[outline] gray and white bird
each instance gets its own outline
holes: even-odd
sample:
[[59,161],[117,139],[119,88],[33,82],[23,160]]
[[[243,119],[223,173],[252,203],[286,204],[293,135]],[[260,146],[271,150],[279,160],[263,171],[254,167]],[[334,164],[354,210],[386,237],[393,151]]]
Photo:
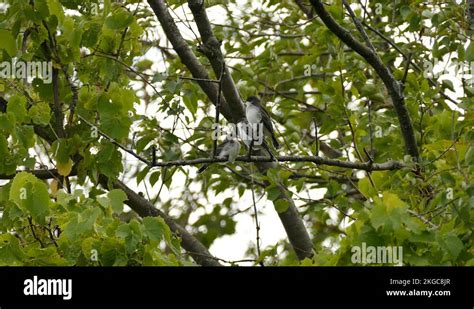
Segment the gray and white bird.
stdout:
[[[231,137],[233,138],[226,138],[226,140],[217,146],[217,157],[223,158],[227,158],[227,162],[233,163],[239,154],[241,146],[240,142],[235,138]],[[198,171],[199,174],[203,172],[208,168],[210,164],[206,162]]]
[[249,96],[246,101],[246,117],[249,123],[253,125],[262,125],[263,129],[264,135],[271,137],[273,145],[277,150],[280,146],[275,136],[275,132],[274,131],[272,122],[269,113],[265,109],[260,103],[260,99],[254,96]]
[[[263,136],[263,130],[261,130],[256,134],[261,134],[261,136],[257,138],[255,134],[255,130],[249,125],[248,120],[245,119],[237,124],[237,135],[244,143],[248,150],[248,156],[250,157],[252,154],[252,149],[256,146],[261,146],[269,154],[271,158],[275,160],[275,157],[271,151]],[[256,141],[256,145],[254,145],[255,143]],[[254,131],[254,133],[251,132]]]

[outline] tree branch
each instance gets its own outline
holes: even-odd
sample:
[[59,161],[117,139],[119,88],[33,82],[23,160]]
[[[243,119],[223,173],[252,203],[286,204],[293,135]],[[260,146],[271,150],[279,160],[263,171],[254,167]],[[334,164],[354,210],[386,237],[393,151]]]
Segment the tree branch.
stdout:
[[[164,31],[166,36],[183,63],[191,73],[194,78],[202,80],[197,80],[197,81],[202,89],[214,105],[217,105],[218,92],[217,90],[218,86],[205,80],[209,80],[210,78],[206,69],[199,61],[182,36],[167,8],[166,3],[162,0],[148,0],[148,2],[158,19]],[[226,119],[234,119],[228,105],[223,97],[221,100],[221,111]]]
[[[208,73],[204,67],[199,61],[189,47],[183,38],[169,13],[164,0],[147,0],[156,15],[168,39],[171,43],[183,63],[195,78],[209,79]],[[282,195],[285,196],[289,203],[289,207],[287,211],[279,214],[287,233],[290,242],[295,250],[298,258],[302,259],[313,256],[312,243],[302,221],[292,200],[286,197],[286,191],[281,190]],[[212,48],[216,53],[206,53],[214,70],[216,76],[218,76],[224,62],[222,54],[220,50],[220,44],[214,36],[205,12],[200,3],[196,1],[192,1],[190,7],[194,15],[203,40],[206,45],[211,35],[215,40],[211,40]],[[236,123],[240,120],[245,118],[245,115],[241,100],[229,72],[226,71],[223,82],[223,89],[224,96],[221,102],[222,113],[227,120]],[[214,83],[200,82],[199,84],[203,90],[215,105],[218,96],[217,87]],[[263,174],[268,169],[275,166],[275,162],[261,162],[256,166]],[[193,4],[198,5],[193,8]]]
[[[279,199],[286,200],[289,206],[287,210],[278,214],[283,224],[291,244],[297,255],[300,260],[313,256],[313,246],[308,233],[293,201],[288,195],[287,189],[279,185],[280,192]],[[220,49],[220,43],[214,35],[204,7],[204,1],[196,0],[188,0],[188,4],[195,19],[199,31],[204,44],[201,47],[202,52],[206,55],[210,62],[216,76],[224,62],[224,58]],[[226,68],[223,78],[223,93],[231,109],[235,119],[245,119],[245,114],[240,96],[229,72]],[[256,167],[265,174],[269,167],[275,164],[261,164]]]
[[295,0],[295,2],[305,14],[308,19],[312,19],[313,17],[313,11],[311,6],[306,4],[304,4],[302,0]]
[[[198,50],[202,52],[209,60],[216,76],[220,76],[220,79],[222,79],[222,91],[227,102],[232,112],[233,117],[236,122],[245,119],[245,114],[241,98],[230,73],[227,66],[225,64],[224,57],[220,48],[221,44],[214,35],[206,13],[203,0],[189,0],[188,5],[193,15],[204,45],[199,46]],[[222,77],[221,75],[222,68],[224,68]]]
[[[409,167],[406,165],[397,161],[389,161],[382,163],[360,162],[356,162],[328,159],[323,157],[313,156],[279,156],[274,158],[279,162],[310,162],[319,165],[326,165],[357,170],[372,171],[395,170]],[[149,166],[158,167],[191,166],[202,164],[208,164],[223,163],[227,162],[227,158],[221,157],[217,157],[213,158],[202,158],[187,160],[181,160],[158,162]],[[4,180],[13,179],[17,173],[24,172],[30,173],[40,179],[48,179],[55,178],[60,176],[57,169],[39,169],[37,170],[19,170],[11,175],[0,174],[0,180]],[[272,158],[265,156],[238,156],[235,161],[240,162],[254,163],[273,162]],[[325,181],[321,176],[306,175],[295,173],[295,178],[306,177],[318,179],[322,181]],[[69,176],[75,176],[78,174],[74,167]],[[252,179],[247,180],[252,181]],[[263,185],[263,183],[258,184]]]
[[[368,24],[364,22],[362,22],[363,25],[373,32],[383,40],[386,42],[396,50],[403,57],[419,72],[423,73],[423,69],[418,66],[413,60],[408,61],[408,55],[399,47],[391,40],[378,30],[374,28]],[[440,94],[447,100],[457,105],[458,103],[444,92],[440,90]],[[438,83],[436,81],[429,77],[427,77],[428,82],[434,87],[438,87]]]
[[387,66],[383,63],[378,54],[354,38],[349,31],[342,27],[326,10],[323,3],[319,0],[310,0],[316,12],[327,27],[332,32],[342,41],[365,59],[375,70],[385,85],[392,100],[393,105],[397,114],[399,121],[403,138],[405,143],[406,152],[413,157],[415,161],[419,161],[419,153],[411,120],[408,110],[405,105],[404,98],[400,83],[396,80]]
[[[124,202],[133,209],[132,210],[142,217],[153,216],[158,216],[163,218],[172,231],[181,237],[182,241],[181,245],[193,258],[199,265],[206,266],[221,266],[202,243],[188,232],[187,232],[185,228],[176,223],[172,218],[160,210],[156,208],[147,200],[132,190],[121,181],[116,181],[113,185],[114,188],[123,190],[127,196],[127,201]],[[17,173],[23,172],[27,172],[32,174],[39,179],[47,179],[56,178],[60,176],[56,169],[46,169],[44,170],[18,171],[12,175],[0,175],[0,180],[13,179]],[[99,177],[99,181],[104,188],[108,189],[108,180],[105,176],[101,175]],[[69,176],[73,176],[77,175],[77,170],[74,168]]]
[[[153,206],[148,200],[136,193],[123,183],[117,180],[112,186],[123,190],[127,195],[127,199],[126,204],[130,206],[131,209],[141,216],[159,216],[163,218],[173,232],[181,236],[182,242],[182,246],[193,258],[197,264],[204,266],[222,266],[209,252],[202,243],[166,214]],[[59,174],[55,168],[50,170],[42,170],[26,171],[33,174],[40,179],[47,179],[56,178]],[[41,130],[37,131],[35,125],[35,133],[46,141],[51,144],[53,141],[51,137],[45,132]],[[99,175],[99,182],[107,189],[109,188],[108,183],[108,179],[103,175]],[[0,179],[11,179],[16,175],[0,175]],[[75,155],[73,158],[76,163],[83,158],[79,155]],[[74,167],[71,172],[70,176],[76,175],[77,171]],[[16,173],[23,172],[21,171],[17,171]]]
[[[163,218],[172,231],[180,236],[182,240],[182,246],[192,257],[199,265],[206,266],[221,266],[221,264],[214,258],[212,256],[204,245],[187,231],[185,228],[178,224],[169,216],[160,210],[156,208],[147,200],[132,190],[122,182],[117,180],[113,185],[114,188],[123,190],[127,196],[127,201],[124,202],[142,217],[152,216],[154,217],[158,216]],[[101,175],[98,181],[106,188],[108,188],[108,180],[105,176]]]
[[[40,169],[36,170],[18,170],[14,173],[9,175],[4,174],[0,174],[0,180],[9,180],[14,178],[18,173],[25,172],[30,173],[36,177],[36,178],[44,180],[49,179],[55,179],[62,176],[58,173],[57,169]],[[77,175],[77,170],[73,169],[70,174],[69,176],[73,176]]]
[[[278,156],[274,158],[279,162],[311,162],[317,165],[325,165],[360,170],[370,171],[393,170],[401,169],[407,166],[400,162],[396,161],[390,161],[382,163],[360,162],[354,162],[331,159],[315,156]],[[158,162],[153,166],[157,167],[188,166],[202,164],[210,164],[227,162],[227,158],[223,157],[218,157],[214,158],[202,158],[187,160],[179,160],[162,162]],[[247,156],[238,156],[235,161],[238,162],[273,162],[272,158],[265,156],[251,156],[250,158]]]

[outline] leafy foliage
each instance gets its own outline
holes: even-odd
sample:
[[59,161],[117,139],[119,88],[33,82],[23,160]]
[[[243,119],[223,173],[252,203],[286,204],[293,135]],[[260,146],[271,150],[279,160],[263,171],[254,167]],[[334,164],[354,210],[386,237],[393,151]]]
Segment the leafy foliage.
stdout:
[[[391,40],[422,69],[437,61],[468,65],[474,58],[474,49],[464,15],[464,9],[454,1],[389,0],[369,1],[365,11],[352,0],[357,16],[381,34],[366,30],[384,63],[390,67],[396,79],[403,82],[404,94],[421,155],[418,171],[405,153],[399,125],[385,86],[365,59],[349,49],[318,19],[308,20],[293,1],[266,0],[258,5],[252,1],[205,1],[228,65],[243,98],[260,93],[285,146],[280,154],[330,157],[326,148],[333,149],[340,160],[365,161],[385,162],[393,159],[408,165],[398,170],[364,172],[333,166],[320,166],[307,162],[284,163],[262,175],[249,162],[211,166],[206,173],[196,176],[194,167],[149,168],[117,147],[118,143],[150,161],[155,147],[158,161],[208,157],[212,147],[211,134],[215,109],[196,82],[178,77],[192,77],[179,57],[170,48],[149,7],[140,1],[8,0],[0,13],[0,61],[51,62],[58,79],[56,84],[43,75],[26,82],[20,78],[1,78],[0,96],[5,99],[5,109],[0,108],[0,175],[7,180],[0,182],[0,265],[186,265],[190,258],[181,251],[179,238],[160,217],[138,217],[125,206],[127,194],[111,185],[120,178],[164,212],[170,214],[208,248],[218,238],[238,232],[238,216],[252,214],[250,193],[253,189],[259,205],[269,205],[281,214],[288,209],[288,201],[280,198],[278,188],[285,187],[301,212],[316,250],[314,258],[300,262],[285,242],[263,248],[259,257],[256,246],[250,246],[246,256],[273,265],[351,265],[351,247],[365,243],[375,246],[404,246],[404,265],[474,265],[473,237],[474,201],[474,146],[472,97],[474,90],[459,74],[429,76],[436,85],[413,66],[406,72],[406,59],[383,38]],[[363,41],[340,1],[325,1],[332,16],[358,39]],[[200,61],[207,65],[208,61],[197,49],[201,41],[183,22],[177,24]],[[28,171],[55,167],[58,173],[48,180],[40,179]],[[167,2],[176,18],[187,5],[175,0]],[[108,186],[98,189],[101,178],[107,178]],[[455,98],[456,106],[440,93]]]

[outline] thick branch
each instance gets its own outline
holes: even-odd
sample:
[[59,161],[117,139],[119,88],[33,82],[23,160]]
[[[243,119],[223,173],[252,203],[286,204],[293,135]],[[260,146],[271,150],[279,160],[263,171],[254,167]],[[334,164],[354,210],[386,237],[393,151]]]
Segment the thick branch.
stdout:
[[[173,46],[184,65],[189,69],[195,78],[209,79],[207,72],[187,45],[180,33],[168,11],[164,0],[148,0],[148,2],[157,16],[163,28],[168,39]],[[290,241],[296,253],[300,259],[313,256],[312,243],[301,219],[292,200],[288,198],[290,206],[287,211],[279,214],[284,225]],[[224,116],[228,121],[237,122],[245,117],[245,115],[240,97],[231,78],[230,74],[226,71],[226,76],[228,84],[224,83],[224,97],[221,103],[223,108],[224,106],[228,112],[222,111]],[[194,10],[193,14],[197,14],[199,17],[195,16],[201,35],[206,44],[209,34],[213,36],[211,28],[204,9],[197,7],[193,9],[191,4],[191,10]],[[199,85],[215,105],[218,96],[217,87],[214,83],[202,82]],[[213,55],[207,54],[213,68],[218,76],[224,62],[222,54],[219,47],[219,51]],[[261,162],[256,166],[261,172],[265,172],[267,169],[275,166],[274,162]],[[286,191],[282,191],[282,195],[286,195]],[[225,89],[228,85],[232,89]],[[213,87],[208,86],[212,83]],[[219,59],[213,59],[219,56]]]
[[[154,207],[148,200],[136,193],[123,183],[117,180],[113,185],[113,187],[122,189],[127,195],[127,205],[129,205],[131,209],[141,216],[159,216],[163,218],[173,232],[181,236],[182,240],[181,245],[193,258],[199,265],[206,266],[221,266],[215,257],[213,257],[201,242],[189,233],[187,232],[185,228],[176,223],[173,219],[163,212]],[[46,179],[57,178],[59,174],[56,169],[52,169],[48,170],[40,170],[26,171],[41,179]],[[42,130],[37,130],[38,126],[35,126],[35,133],[46,141],[51,144],[53,142],[52,137]],[[108,181],[106,177],[100,174],[99,180],[104,187],[108,188]],[[11,179],[16,175],[0,175],[0,179]],[[82,159],[81,155],[77,155],[73,157],[76,163]],[[70,176],[76,175],[77,171],[74,167],[71,172]],[[22,171],[17,171],[17,173]]]
[[214,35],[204,7],[204,1],[200,0],[189,0],[188,4],[191,10],[203,42],[203,45],[199,47],[209,60],[216,76],[220,76],[222,68],[224,67],[224,74],[220,77],[222,80],[222,90],[225,98],[229,106],[232,111],[232,115],[235,120],[239,121],[245,118],[245,114],[241,98],[228,69],[224,64],[224,57],[220,48],[221,44]]
[[[389,161],[384,163],[354,162],[330,159],[314,156],[279,156],[274,158],[279,162],[311,162],[320,165],[337,166],[337,167],[361,170],[370,171],[393,170],[404,168],[405,165],[397,161]],[[215,158],[201,158],[189,160],[181,160],[162,162],[158,162],[153,166],[158,167],[187,166],[207,163],[206,164],[225,162],[228,160],[222,157],[217,157]],[[235,162],[273,162],[272,158],[265,156],[251,156],[250,158],[247,156],[241,156],[236,158]]]
[[303,2],[302,0],[295,0],[295,2],[305,14],[309,20],[313,18],[313,11],[311,6],[304,3]]
[[63,124],[64,120],[64,116],[62,112],[62,107],[60,102],[59,91],[59,80],[58,82],[59,74],[58,69],[53,68],[53,98],[54,102],[53,107],[53,112],[55,116],[55,124],[56,134],[61,138],[65,136],[64,131]]
[[[120,181],[116,181],[113,185],[113,187],[124,191],[127,196],[127,201],[124,202],[142,217],[153,216],[158,216],[163,218],[172,231],[180,236],[182,240],[181,246],[189,253],[198,264],[204,266],[221,266],[221,264],[212,256],[204,245],[187,231],[187,230],[178,224],[170,217],[160,210],[156,208],[147,200],[142,197]],[[104,187],[107,187],[107,180],[104,176],[99,180]]]
[[[291,244],[296,254],[300,260],[313,256],[313,246],[311,240],[295,205],[293,201],[288,195],[287,189],[280,185],[280,192],[279,199],[286,200],[289,206],[287,210],[278,214],[282,222]],[[204,44],[201,47],[202,52],[206,55],[210,62],[215,74],[218,75],[224,63],[224,57],[220,49],[220,43],[214,35],[204,7],[204,1],[198,0],[188,0],[188,4],[191,10],[202,39]],[[242,101],[234,82],[226,66],[223,77],[223,93],[233,113],[233,118],[238,120],[245,119],[245,114]],[[256,166],[262,173],[266,173],[267,169],[274,163],[270,162],[270,164],[260,164]]]
[[396,80],[387,66],[381,60],[377,53],[361,43],[352,36],[350,32],[337,23],[336,21],[326,10],[323,3],[319,0],[310,0],[316,12],[327,27],[347,45],[364,58],[375,70],[384,83],[387,89],[398,117],[407,153],[413,157],[417,162],[419,159],[419,154],[414,132],[408,109],[406,108],[400,83]]
[[[383,40],[395,49],[403,58],[419,72],[423,73],[423,69],[415,63],[412,59],[408,59],[408,54],[403,51],[396,43],[391,40],[378,30],[368,24],[364,22],[362,22],[363,25],[373,32]],[[458,103],[444,92],[440,91],[439,93],[447,100],[457,105]],[[439,87],[438,83],[433,79],[429,77],[427,77],[428,82],[434,87]]]
[[[112,187],[123,190],[126,194],[128,199],[125,203],[131,207],[136,213],[142,217],[153,216],[158,216],[163,218],[172,231],[181,237],[183,247],[193,258],[199,265],[206,266],[221,266],[213,256],[209,252],[205,246],[201,243],[184,228],[178,224],[170,217],[160,210],[156,208],[147,200],[136,193],[123,183],[120,181],[116,181]],[[43,170],[25,170],[40,179],[48,179],[61,177],[56,169],[47,169]],[[0,175],[0,179],[13,179],[16,174],[24,171],[18,171],[14,174],[10,175]],[[99,180],[104,187],[107,188],[107,179],[105,176],[101,175]],[[75,176],[77,172],[74,168],[69,176]]]
[[[13,174],[8,175],[2,174],[0,174],[0,180],[8,180],[13,179],[16,175],[17,174],[21,172],[27,172],[33,174],[36,178],[45,180],[47,179],[51,179],[60,177],[62,176],[58,173],[57,169],[40,169],[36,170],[18,170]],[[70,174],[69,176],[75,176],[78,172],[74,169]]]
[[[333,166],[357,170],[372,171],[395,170],[408,167],[399,161],[389,161],[382,163],[360,162],[356,162],[337,160],[314,156],[279,156],[274,158],[279,162],[310,162],[319,165]],[[158,162],[150,166],[159,167],[186,166],[192,166],[202,164],[222,163],[227,162],[227,159],[222,157],[217,157],[213,158],[202,158],[187,160],[181,160]],[[31,173],[40,179],[49,179],[60,176],[59,175],[56,169],[25,170],[24,171]],[[235,162],[252,162],[257,163],[270,162],[274,161],[270,158],[265,156],[241,156],[236,158]],[[18,170],[15,174],[9,175],[4,175],[0,174],[0,179],[13,179],[16,173],[22,172],[23,170]],[[69,176],[75,176],[77,173],[74,168]],[[298,177],[310,177],[310,175],[302,176]]]
[[[197,82],[215,106],[218,98],[217,86],[213,83],[206,81],[210,79],[206,68],[201,64],[184,39],[181,35],[172,17],[169,12],[167,7],[163,0],[148,0],[148,2],[158,19],[168,39],[183,63],[189,70],[194,78],[200,79]],[[227,104],[223,98],[221,101],[221,113],[228,119],[234,120],[232,114]]]

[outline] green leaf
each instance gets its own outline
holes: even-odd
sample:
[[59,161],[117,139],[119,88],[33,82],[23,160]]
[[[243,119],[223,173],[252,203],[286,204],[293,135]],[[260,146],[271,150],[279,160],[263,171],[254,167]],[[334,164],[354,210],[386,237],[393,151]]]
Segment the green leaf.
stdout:
[[132,23],[134,18],[129,12],[124,9],[120,8],[111,15],[106,18],[105,23],[106,27],[107,27],[113,30],[120,30],[124,29]]
[[376,203],[370,214],[370,220],[374,228],[377,229],[385,224],[388,218],[386,208],[384,204],[382,203]]
[[49,106],[48,104],[44,102],[40,102],[40,103],[34,105],[29,109],[28,114],[31,119],[33,123],[41,126],[45,126],[49,124],[50,120],[50,115],[51,111]]
[[272,201],[276,201],[274,200],[278,199],[281,194],[279,187],[274,185],[270,185],[272,186],[267,187],[267,199],[271,200]]
[[154,186],[159,179],[160,175],[161,175],[160,171],[156,171],[152,173],[149,178],[149,181],[152,186]]
[[469,165],[473,162],[474,154],[474,146],[470,146],[466,152],[464,158],[466,164]]
[[49,10],[47,5],[46,0],[35,0],[35,8],[40,14],[42,18],[45,18],[49,16]]
[[404,206],[405,204],[398,196],[398,195],[388,192],[383,192],[383,196],[382,201],[387,207],[388,210],[394,210],[395,208],[399,208]]
[[34,130],[32,126],[24,125],[20,126],[16,126],[12,135],[14,137],[14,141],[19,144],[19,145],[25,149],[28,149],[34,146],[35,142],[34,135]]
[[371,212],[370,219],[373,227],[377,229],[382,226],[387,230],[396,230],[400,229],[402,222],[406,220],[406,206],[405,202],[400,199],[396,194],[389,192],[385,191],[381,200],[379,198],[375,198],[374,201],[375,205]]
[[23,259],[26,257],[25,253],[21,250],[19,241],[14,235],[8,234],[0,234],[0,266],[14,266],[23,265]]
[[12,132],[13,129],[15,124],[15,118],[13,114],[4,114],[0,113],[0,130],[3,130],[9,133]]
[[1,43],[0,48],[2,48],[12,57],[16,55],[17,50],[16,46],[16,42],[11,32],[7,30],[1,29],[0,30],[0,41]]
[[102,29],[102,25],[98,23],[92,23],[87,30],[83,33],[82,38],[81,44],[86,47],[91,48],[93,48],[97,43],[99,38],[100,32]]
[[468,46],[466,50],[464,55],[465,61],[472,62],[474,61],[474,43],[471,42]]
[[61,23],[64,18],[64,12],[61,3],[58,1],[60,0],[47,0],[47,4],[49,9],[50,15],[55,15]]
[[126,199],[127,201],[127,196],[122,190],[118,189],[114,189],[109,192],[108,195],[109,198],[111,203],[112,209],[115,213],[119,214],[123,212],[123,204]]
[[122,159],[122,155],[118,149],[111,143],[106,143],[99,152],[96,157],[97,159],[97,163],[100,169],[100,172],[109,177],[112,178],[118,177],[119,173],[123,170]]
[[405,21],[411,13],[412,12],[409,6],[402,6],[400,9],[401,16],[402,16]]
[[65,138],[57,140],[52,144],[52,150],[54,154],[54,157],[59,164],[68,164],[70,160],[70,155],[71,157],[74,153],[73,145],[71,140],[69,139],[63,139]]
[[369,97],[376,94],[378,90],[374,84],[365,84],[360,91],[361,95]]
[[150,170],[150,167],[145,167],[144,169],[138,172],[136,177],[137,183],[138,186],[143,180],[146,176]]
[[29,212],[35,221],[41,224],[45,224],[45,218],[49,213],[49,206],[50,200],[48,190],[45,184],[34,176],[26,172],[18,173],[13,180],[10,190],[10,199],[16,203],[21,209]]
[[442,83],[444,87],[452,91],[455,91],[454,88],[453,82],[449,80],[443,80]]
[[7,108],[7,113],[8,113],[14,116],[17,121],[17,122],[21,123],[25,121],[27,115],[26,104],[26,98],[24,97],[15,95],[11,97],[8,103]]
[[285,199],[280,199],[276,201],[274,201],[274,205],[275,209],[278,213],[282,213],[286,211],[289,207],[289,201]]
[[62,176],[66,176],[70,175],[70,174],[72,170],[73,162],[70,158],[69,161],[66,163],[65,164],[58,162],[56,166],[57,166],[58,173]]
[[197,101],[194,96],[188,95],[183,97],[183,101],[185,105],[191,113],[193,115],[195,115],[197,111]]
[[358,187],[362,194],[367,197],[374,197],[377,193],[370,182],[369,178],[367,177],[365,177],[358,182]]
[[128,224],[124,223],[125,224],[121,224],[116,230],[116,232],[115,234],[117,237],[124,238],[128,237],[131,233],[131,230]]
[[146,217],[143,219],[143,223],[145,228],[145,234],[150,240],[154,241],[158,241],[162,239],[167,228],[167,226],[163,219],[159,217]]
[[156,138],[156,134],[154,133],[152,134],[148,134],[138,140],[136,144],[136,149],[138,153],[141,153],[145,148],[152,140]]
[[452,235],[446,235],[441,241],[442,246],[447,250],[450,255],[454,261],[458,257],[462,250],[463,250],[464,246],[463,242],[455,235],[450,234]]
[[63,35],[66,39],[71,47],[75,48],[79,48],[82,38],[83,32],[81,28],[77,26],[74,22],[74,18],[67,16],[66,17],[63,23]]

